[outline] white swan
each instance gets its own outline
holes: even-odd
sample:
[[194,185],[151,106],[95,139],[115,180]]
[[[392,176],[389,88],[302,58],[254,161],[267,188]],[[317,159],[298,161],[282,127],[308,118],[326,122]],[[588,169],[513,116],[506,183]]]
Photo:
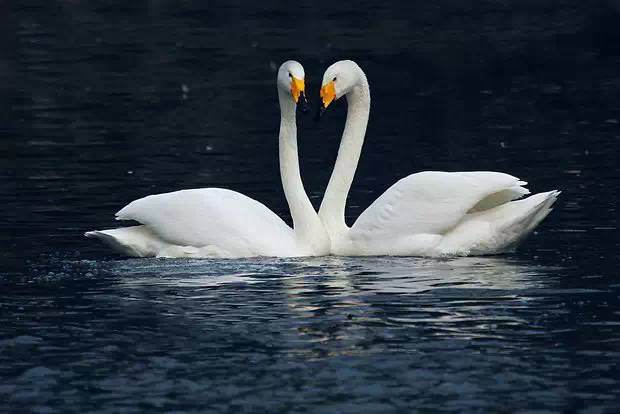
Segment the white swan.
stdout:
[[346,224],[344,218],[346,200],[357,166],[366,130],[370,108],[370,92],[366,76],[356,63],[346,60],[335,63],[326,70],[322,82],[320,115],[334,99],[346,96],[348,105],[347,119],[338,153],[338,157],[319,211],[319,215],[331,239],[331,253],[335,255],[400,255],[429,256],[494,254],[510,250],[547,215],[559,192],[553,191],[537,194],[521,200],[513,201],[529,193],[523,181],[506,174],[495,172],[422,172],[410,175],[395,183],[362,213],[350,229]]
[[304,69],[297,61],[287,61],[280,67],[277,77],[277,86],[281,115],[279,139],[279,151],[281,179],[293,221],[293,229],[263,204],[235,191],[217,188],[191,189],[149,196],[133,201],[115,214],[118,220],[136,220],[142,225],[108,230],[86,232],[84,236],[100,239],[122,253],[132,256],[189,257],[315,256],[329,254],[329,239],[304,189],[300,174],[297,145],[296,114],[297,101],[305,102],[304,89]]

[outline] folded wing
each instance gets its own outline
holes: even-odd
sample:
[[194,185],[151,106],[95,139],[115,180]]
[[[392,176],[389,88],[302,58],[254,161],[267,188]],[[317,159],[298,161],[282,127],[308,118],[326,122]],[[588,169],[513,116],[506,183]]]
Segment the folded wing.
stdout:
[[231,256],[251,256],[262,255],[271,256],[286,255],[288,249],[294,252],[295,240],[293,230],[281,219],[263,204],[238,192],[216,188],[184,190],[149,196],[133,201],[116,214],[117,220],[134,220],[143,224],[160,239],[169,245],[202,247],[213,246]]
[[397,182],[384,193],[362,213],[352,227],[350,234],[352,239],[385,240],[416,234],[443,235],[452,229],[470,212],[486,210],[521,197],[530,192],[522,186],[526,183],[510,175],[496,172],[445,172],[428,171],[410,175]]

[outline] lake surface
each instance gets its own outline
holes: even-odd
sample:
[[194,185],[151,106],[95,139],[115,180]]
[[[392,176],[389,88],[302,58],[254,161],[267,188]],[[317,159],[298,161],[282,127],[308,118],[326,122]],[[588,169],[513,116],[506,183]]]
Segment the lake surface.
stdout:
[[[164,1],[122,2],[27,1],[0,7],[0,376],[0,408],[7,412],[220,412],[224,413],[549,412],[615,413],[620,411],[620,296],[618,217],[620,126],[620,21],[615,2],[533,1],[480,2],[474,6],[458,1],[339,4],[178,2]],[[513,255],[446,259],[328,257],[300,259],[195,260],[125,259],[81,235],[84,231],[117,226],[113,214],[129,201],[153,193],[208,186],[232,188],[264,203],[290,222],[279,179],[277,149],[278,109],[274,81],[278,64],[293,57],[305,66],[310,99],[316,103],[323,70],[343,57],[356,60],[368,75],[372,93],[371,119],[362,158],[346,210],[349,223],[398,178],[422,170],[499,170],[527,180],[532,191],[563,190],[553,212]],[[347,106],[338,101],[318,125],[309,117],[299,119],[302,176],[313,201],[318,207],[334,161]]]

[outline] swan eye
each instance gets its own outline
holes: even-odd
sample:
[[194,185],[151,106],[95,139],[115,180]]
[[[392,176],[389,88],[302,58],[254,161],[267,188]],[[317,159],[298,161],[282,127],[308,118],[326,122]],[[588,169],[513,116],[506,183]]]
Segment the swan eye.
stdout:
[[291,78],[292,80],[293,77],[291,73],[288,74],[289,78]]
[[337,79],[337,77],[334,77],[333,79],[334,83]]

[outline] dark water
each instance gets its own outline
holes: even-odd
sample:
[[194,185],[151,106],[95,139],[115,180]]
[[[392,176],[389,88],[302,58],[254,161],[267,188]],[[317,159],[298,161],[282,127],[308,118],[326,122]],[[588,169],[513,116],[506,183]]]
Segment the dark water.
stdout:
[[[617,162],[620,143],[620,19],[614,2],[543,1],[375,3],[179,2],[165,0],[136,2],[0,2],[0,404],[5,412],[313,412],[328,413],[391,412],[620,412],[620,291],[617,196],[620,190]],[[553,213],[514,255],[436,260],[409,258],[340,258],[228,260],[119,259],[102,246],[81,236],[85,230],[114,226],[113,214],[127,202],[147,194],[194,187],[221,186],[255,197],[289,220],[279,181],[277,158],[278,111],[274,86],[275,68],[290,57],[305,65],[310,98],[315,100],[323,70],[336,59],[353,58],[365,69],[371,83],[373,105],[367,140],[347,211],[350,222],[396,179],[419,170],[500,170],[528,180],[532,191],[563,190]],[[338,102],[320,125],[300,118],[300,150],[306,187],[317,207],[335,157],[344,118],[345,104]]]

